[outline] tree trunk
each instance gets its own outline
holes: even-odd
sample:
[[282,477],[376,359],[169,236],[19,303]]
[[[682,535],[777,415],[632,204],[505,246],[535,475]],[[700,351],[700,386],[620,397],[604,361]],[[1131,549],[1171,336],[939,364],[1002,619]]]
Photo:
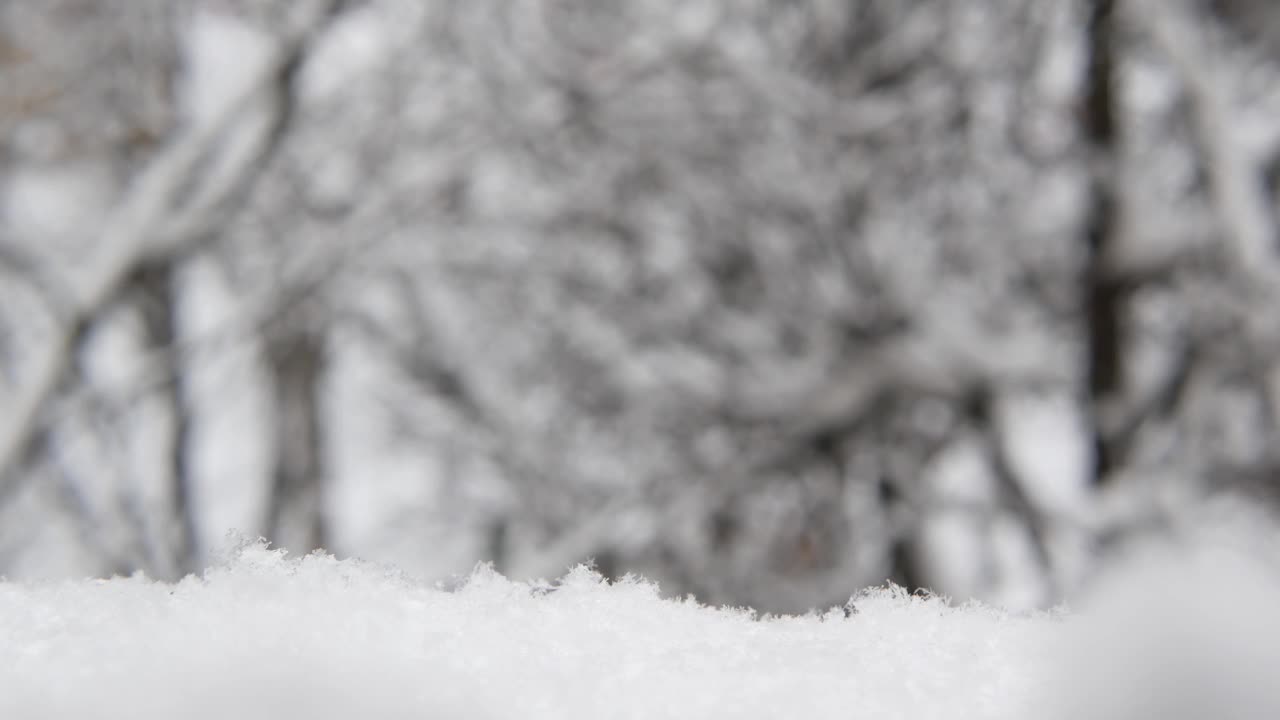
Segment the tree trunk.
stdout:
[[198,522],[194,505],[191,448],[192,416],[186,401],[186,389],[181,357],[176,352],[180,331],[177,310],[179,295],[173,265],[161,262],[142,267],[133,279],[139,295],[147,349],[153,354],[166,358],[163,364],[164,374],[160,386],[171,426],[167,458],[170,492],[170,526],[164,529],[169,551],[170,572],[176,577],[199,571],[201,566],[201,550],[198,539]]
[[1083,277],[1083,294],[1087,344],[1087,390],[1094,456],[1092,478],[1095,485],[1106,484],[1117,464],[1114,421],[1123,389],[1125,332],[1123,320],[1123,290],[1112,266],[1120,231],[1119,202],[1115,168],[1119,141],[1116,89],[1116,16],[1114,0],[1092,0],[1087,28],[1087,48],[1089,55],[1084,91],[1083,121],[1091,168],[1090,204],[1084,227],[1086,255]]
[[296,324],[268,331],[266,341],[266,351],[275,408],[274,431],[275,442],[271,491],[268,500],[266,536],[274,545],[299,554],[326,547],[328,539],[323,504],[324,466],[320,393],[324,367],[324,339],[322,333]]

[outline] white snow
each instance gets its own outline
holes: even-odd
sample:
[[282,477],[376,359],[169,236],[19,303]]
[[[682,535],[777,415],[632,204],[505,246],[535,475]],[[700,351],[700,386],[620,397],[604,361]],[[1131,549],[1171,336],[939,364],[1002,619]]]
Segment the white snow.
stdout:
[[1259,718],[1280,716],[1280,690],[1272,680],[1280,662],[1280,587],[1273,574],[1242,551],[1148,553],[1104,582],[1081,612],[1017,616],[978,606],[951,607],[941,599],[909,596],[897,589],[872,590],[856,599],[854,614],[837,610],[801,617],[759,618],[745,610],[717,609],[660,597],[655,586],[629,579],[610,585],[586,568],[575,569],[555,585],[514,583],[482,567],[454,592],[417,583],[385,567],[319,555],[294,560],[258,544],[240,543],[213,570],[170,586],[140,577],[34,584],[0,583],[0,717],[11,718],[787,718]]
[[247,92],[262,66],[268,61],[271,44],[270,36],[230,16],[202,9],[196,13],[187,31],[186,58],[187,77],[180,87],[185,94],[181,103],[189,119],[193,121],[212,117]]
[[1064,622],[1058,676],[1071,679],[1053,686],[1048,702],[1057,709],[1056,718],[1191,720],[1197,718],[1269,719],[1280,716],[1280,580],[1280,559],[1275,532],[1236,507],[1212,505],[1205,513],[1228,525],[1207,525],[1161,544],[1142,544],[1105,570],[1094,591],[1077,606],[1078,615]]

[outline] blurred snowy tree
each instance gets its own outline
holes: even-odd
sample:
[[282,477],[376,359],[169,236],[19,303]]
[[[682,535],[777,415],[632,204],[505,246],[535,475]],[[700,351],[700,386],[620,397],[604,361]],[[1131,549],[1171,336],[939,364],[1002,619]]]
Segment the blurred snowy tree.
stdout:
[[[119,571],[140,567],[169,576],[199,568],[189,460],[190,410],[186,404],[177,274],[190,255],[217,238],[219,226],[288,131],[295,75],[312,38],[334,9],[324,3],[299,13],[240,86],[210,107],[182,106],[175,92],[183,13],[166,3],[138,3],[121,13],[100,4],[69,1],[44,4],[9,3],[2,7],[12,81],[6,89],[4,115],[12,129],[5,150],[5,266],[19,278],[8,318],[14,334],[30,333],[12,348],[10,410],[0,431],[0,487],[8,498],[23,495],[32,476],[51,475],[52,493],[71,513],[102,568]],[[35,502],[51,488],[38,486],[21,499]],[[156,462],[155,442],[167,446],[168,461]],[[156,471],[143,467],[161,465],[160,483],[146,483]],[[125,479],[117,485],[106,481],[111,468]],[[141,466],[130,462],[139,451],[149,460]],[[161,395],[158,411],[150,397]]]
[[[437,572],[487,558],[512,575],[550,575],[591,556],[610,574],[636,570],[709,601],[800,611],[884,580],[1024,604],[1048,602],[1072,588],[1095,546],[1182,512],[1223,487],[1271,491],[1279,391],[1275,331],[1259,311],[1275,302],[1274,199],[1276,68],[1258,35],[1235,39],[1247,4],[1102,0],[805,0],[582,0],[307,3],[195,2],[113,15],[109,24],[140,70],[115,73],[66,32],[32,44],[37,27],[94,27],[65,1],[6,4],[0,62],[22,68],[4,88],[5,225],[0,268],[22,281],[2,288],[8,394],[24,402],[0,437],[0,466],[13,513],[62,499],[103,569],[192,570],[225,524],[239,525],[291,548],[388,555]],[[158,245],[129,257],[100,292],[80,293],[64,262],[98,278],[112,223],[163,161],[191,140],[188,126],[230,102],[233,109],[144,226]],[[49,196],[100,208],[73,226],[47,223]],[[29,189],[53,156],[74,161],[43,196]],[[37,348],[54,348],[44,390],[22,392],[41,367]],[[240,369],[215,382],[213,365],[240,356]],[[231,104],[237,92],[259,87],[256,102]],[[16,554],[24,534],[0,538]]]

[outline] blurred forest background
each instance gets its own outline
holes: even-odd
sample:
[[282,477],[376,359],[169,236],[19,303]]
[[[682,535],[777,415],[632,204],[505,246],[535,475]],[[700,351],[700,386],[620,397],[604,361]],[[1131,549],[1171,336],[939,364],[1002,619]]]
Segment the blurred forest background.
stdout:
[[142,572],[166,579],[201,570],[232,528],[300,553],[316,548],[398,564],[413,574],[443,579],[487,560],[512,578],[553,577],[589,558],[607,575],[642,572],[671,593],[783,612],[841,603],[857,588],[886,581],[1020,607],[1045,606],[1071,593],[1109,550],[1145,533],[1172,531],[1224,505],[1274,509],[1280,501],[1280,253],[1276,250],[1280,138],[1280,5],[1257,0],[0,0],[0,572],[14,578]]

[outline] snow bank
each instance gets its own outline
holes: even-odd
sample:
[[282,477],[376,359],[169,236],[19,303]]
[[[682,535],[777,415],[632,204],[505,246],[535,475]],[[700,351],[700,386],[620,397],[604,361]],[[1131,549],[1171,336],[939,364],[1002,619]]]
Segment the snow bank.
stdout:
[[1280,717],[1280,649],[1280,589],[1269,570],[1228,555],[1162,556],[1115,573],[1078,613],[1019,616],[881,589],[859,596],[848,614],[840,609],[808,617],[756,618],[751,613],[662,599],[653,586],[634,580],[609,585],[586,569],[576,569],[553,587],[515,583],[482,568],[455,592],[422,585],[378,566],[319,555],[298,559],[249,543],[204,576],[169,585],[138,578],[41,584],[0,584],[0,718],[1011,718]]
[[1235,547],[1231,544],[1147,548],[1111,568],[1095,592],[1080,605],[1077,616],[1063,622],[1062,664],[1046,704],[1057,709],[1054,718],[1106,720],[1231,718],[1235,720],[1273,720],[1280,717],[1280,582],[1274,546]]
[[318,555],[295,560],[251,544],[219,568],[171,586],[139,578],[29,585],[0,584],[0,718],[395,718],[735,718],[1020,717],[1037,684],[1031,641],[1047,622],[1015,619],[992,610],[949,608],[944,602],[881,590],[859,598],[849,618],[842,610],[801,618],[756,619],[750,613],[661,599],[649,583],[625,581],[609,585],[585,568],[572,571],[554,589],[511,582],[484,569],[453,593],[421,585],[376,566]]

